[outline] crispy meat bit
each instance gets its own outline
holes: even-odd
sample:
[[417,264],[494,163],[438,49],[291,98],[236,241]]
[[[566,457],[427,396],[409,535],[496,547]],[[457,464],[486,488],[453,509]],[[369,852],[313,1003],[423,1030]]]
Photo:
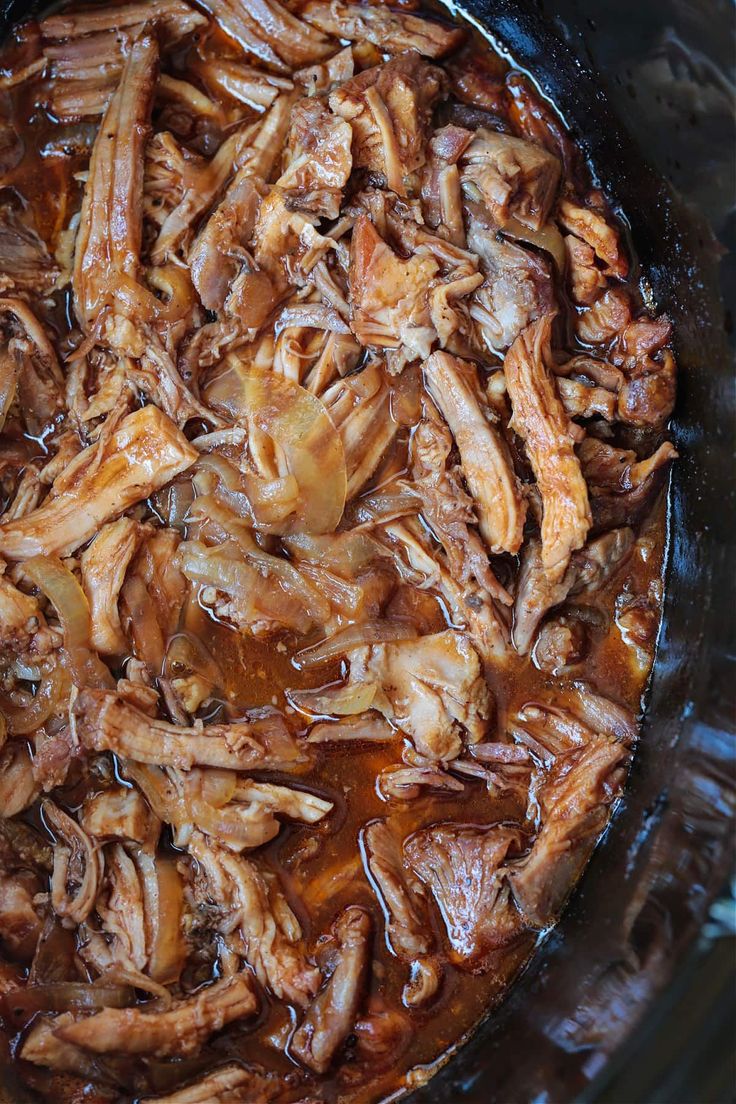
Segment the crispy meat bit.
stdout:
[[504,373],[513,409],[512,426],[524,441],[542,498],[543,506],[542,537],[542,560],[546,572],[553,582],[563,578],[571,553],[582,546],[592,521],[587,489],[575,451],[569,421],[560,402],[549,368],[551,329],[554,315],[547,315],[524,331],[509,351],[504,362]]

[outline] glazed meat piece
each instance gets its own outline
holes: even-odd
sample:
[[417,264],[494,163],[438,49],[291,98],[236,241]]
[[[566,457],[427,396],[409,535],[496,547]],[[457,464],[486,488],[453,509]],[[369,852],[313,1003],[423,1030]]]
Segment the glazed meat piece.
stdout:
[[404,869],[400,842],[396,839],[389,822],[377,820],[367,825],[362,834],[362,845],[372,881],[381,899],[387,920],[387,937],[394,953],[407,962],[430,953],[434,947],[434,940],[428,917],[423,887],[411,877],[411,872]]
[[336,944],[336,963],[328,980],[310,1005],[301,1023],[292,1037],[290,1051],[298,1060],[318,1073],[325,1073],[338,1050],[353,1027],[364,988],[369,962],[371,926],[370,916],[359,907],[349,907],[335,920],[332,933]]
[[542,534],[542,560],[545,571],[552,582],[561,579],[567,568],[571,554],[583,545],[592,520],[586,484],[574,448],[574,440],[548,367],[552,316],[547,316],[524,331],[509,351],[504,362],[504,372],[513,410],[512,426],[524,441],[542,499],[543,509]]
[[463,187],[472,199],[481,198],[497,225],[503,228],[511,217],[534,230],[539,230],[547,220],[555,198],[560,176],[560,163],[555,157],[532,143],[504,134],[480,128],[463,154],[461,161],[461,179]]
[[353,154],[355,166],[384,174],[389,187],[399,195],[406,195],[404,178],[424,165],[432,107],[443,90],[443,76],[440,70],[424,61],[417,53],[409,52],[400,57],[365,71],[340,85],[329,97],[330,109],[350,124],[353,134]]
[[158,62],[158,47],[155,38],[147,34],[136,42],[125,65],[119,86],[102,121],[100,132],[93,151],[80,219],[80,231],[76,240],[73,280],[75,310],[83,329],[90,330],[105,307],[119,309],[114,291],[124,282],[137,286],[141,278],[140,253],[142,231],[141,206],[145,139],[147,135]]
[[88,1018],[58,1027],[54,1031],[62,1041],[98,1054],[115,1053],[150,1055],[158,1057],[181,1057],[197,1052],[209,1036],[227,1024],[254,1014],[258,1005],[251,973],[244,971],[236,975],[217,981],[188,998],[174,1002],[167,1010],[149,1011],[144,1008],[118,1009],[105,1009]]
[[432,257],[414,255],[404,262],[381,237],[367,216],[360,215],[353,230],[350,276],[351,329],[361,343],[391,349],[404,346],[411,358],[428,356],[435,336],[427,300],[429,285],[440,269]]
[[529,923],[541,928],[547,926],[558,914],[609,817],[611,806],[620,796],[630,753],[626,746],[603,736],[593,735],[588,742],[558,756],[539,794],[542,820],[542,828],[527,859],[508,875],[516,902]]
[[477,522],[476,504],[465,491],[462,482],[463,468],[452,468],[448,462],[453,443],[450,431],[430,403],[425,406],[425,416],[415,429],[412,440],[412,463],[413,485],[421,499],[423,517],[444,549],[452,576],[460,583],[474,583],[492,599],[505,604],[510,604],[511,598],[498,581],[489,565],[488,552],[474,527]]
[[478,255],[485,280],[472,298],[470,312],[480,329],[482,339],[494,353],[508,349],[527,326],[554,308],[554,293],[548,264],[543,257],[500,237],[488,216],[479,204],[469,203],[465,207],[467,214],[467,247]]
[[408,735],[421,755],[432,761],[452,760],[460,753],[464,733],[471,744],[481,739],[491,712],[491,698],[481,674],[478,657],[469,641],[458,634],[448,631],[414,641],[377,645],[354,652],[351,657],[350,682],[358,684],[376,684],[381,694],[375,704],[393,724]]
[[194,764],[228,769],[289,768],[299,765],[303,754],[286,729],[275,716],[274,721],[238,722],[186,728],[151,718],[113,692],[88,690],[79,695],[75,704],[75,715],[79,737],[85,746],[98,750],[109,750],[133,760],[189,769]]
[[27,559],[35,555],[69,554],[90,539],[106,521],[121,514],[191,466],[199,455],[167,416],[154,406],[149,405],[128,415],[111,435],[81,452],[59,477],[54,485],[54,493],[37,509],[23,517],[0,524],[0,553],[11,560]]
[[276,1076],[257,1069],[232,1064],[223,1066],[214,1072],[206,1075],[187,1087],[175,1091],[169,1094],[145,1098],[144,1104],[203,1104],[203,1100],[210,1104],[230,1104],[240,1096],[244,1099],[258,1100],[258,1104],[265,1104],[277,1098],[282,1088],[281,1080]]
[[295,16],[276,0],[251,0],[247,6],[235,0],[208,0],[206,6],[226,33],[246,51],[262,61],[270,68],[278,72],[311,64],[334,51],[334,47],[329,38],[314,27]]
[[301,928],[273,874],[269,874],[242,857],[230,854],[195,833],[187,847],[199,865],[205,884],[194,889],[213,902],[221,914],[220,930],[232,944],[235,952],[241,954],[252,968],[261,984],[268,986],[276,996],[299,1006],[305,1006],[318,990],[321,982],[320,972],[306,957]]
[[128,568],[137,550],[143,535],[141,527],[128,517],[123,517],[103,525],[96,537],[83,553],[80,562],[84,590],[89,602],[92,628],[91,643],[100,654],[115,655],[125,653],[127,641],[121,625],[118,607],[118,601]]
[[519,485],[511,463],[508,447],[493,423],[490,413],[484,403],[475,368],[470,364],[444,353],[435,353],[425,362],[424,372],[428,390],[452,431],[460,454],[460,463],[476,506],[479,528],[491,552],[517,552],[521,544],[525,509]]
[[451,824],[439,824],[416,833],[405,842],[404,852],[413,869],[431,890],[442,914],[454,959],[463,968],[474,972],[486,969],[494,953],[519,936],[525,924],[510,898],[503,867],[508,854],[521,845],[519,832],[502,826],[480,829]]
[[629,527],[614,530],[590,541],[580,550],[572,555],[570,564],[562,578],[556,582],[550,579],[544,568],[541,542],[535,538],[530,538],[524,550],[514,606],[514,620],[513,639],[518,652],[525,653],[529,650],[537,626],[548,611],[563,602],[571,595],[595,592],[614,574],[626,559],[634,544],[634,533]]
[[287,146],[288,164],[277,185],[286,195],[288,203],[298,209],[328,218],[337,219],[342,204],[343,190],[351,173],[353,132],[349,124],[338,119],[323,100],[317,97],[299,100],[291,113]]
[[327,33],[339,38],[359,43],[368,42],[388,52],[399,53],[409,50],[415,50],[422,55],[431,58],[441,58],[461,43],[465,34],[460,28],[450,28],[439,23],[418,17],[408,12],[392,10],[385,4],[370,6],[360,4],[333,2],[327,3],[323,0],[308,0],[301,10],[304,18]]

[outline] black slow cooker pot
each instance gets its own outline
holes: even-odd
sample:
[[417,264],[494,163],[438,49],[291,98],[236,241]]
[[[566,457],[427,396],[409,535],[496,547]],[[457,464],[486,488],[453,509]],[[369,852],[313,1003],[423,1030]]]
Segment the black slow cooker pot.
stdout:
[[[602,1099],[617,1103],[731,1100],[723,1018],[733,1013],[724,976],[733,967],[731,951],[703,951],[703,933],[718,926],[711,910],[720,896],[720,921],[733,917],[735,906],[724,897],[733,860],[734,756],[734,576],[733,449],[734,401],[730,351],[719,285],[718,250],[703,214],[687,208],[652,167],[615,112],[593,58],[602,59],[609,70],[661,22],[694,16],[699,38],[718,56],[732,30],[729,10],[717,0],[636,0],[550,1],[544,10],[532,0],[469,0],[455,6],[536,79],[589,157],[596,177],[628,224],[645,283],[658,307],[675,321],[680,391],[672,435],[682,456],[672,475],[666,606],[641,740],[626,794],[564,917],[505,1000],[426,1086],[411,1095],[412,1104],[535,1104]],[[617,74],[641,143],[667,161],[667,129],[680,126],[666,102],[641,114],[634,97],[645,93],[622,67]],[[0,6],[0,33],[45,5],[6,0]],[[704,141],[693,136],[692,155],[700,164],[674,159],[669,167],[685,181],[703,169]],[[16,1104],[18,1086],[0,1081],[0,1098]],[[699,1032],[700,1064],[688,1062]],[[658,133],[649,135],[643,120],[654,120]],[[733,142],[726,132],[712,141]]]

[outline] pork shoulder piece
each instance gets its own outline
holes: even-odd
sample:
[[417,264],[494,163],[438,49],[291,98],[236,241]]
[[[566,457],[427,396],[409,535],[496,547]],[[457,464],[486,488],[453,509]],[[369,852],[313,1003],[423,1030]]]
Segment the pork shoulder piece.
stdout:
[[211,13],[222,29],[246,51],[277,72],[284,72],[314,63],[336,51],[336,44],[314,26],[297,17],[276,0],[208,0],[203,6]]
[[85,188],[75,249],[72,284],[76,314],[83,329],[89,331],[105,307],[128,312],[132,293],[139,284],[141,273],[140,255],[142,230],[144,156],[158,67],[158,45],[154,36],[147,32],[135,42],[130,51],[118,87],[109,104],[95,141]]
[[383,174],[391,190],[400,195],[407,195],[403,178],[425,164],[432,108],[444,88],[444,77],[442,71],[426,62],[414,51],[383,64],[366,70],[338,86],[329,96],[329,105],[333,112],[350,123],[353,134],[353,157],[355,166]]
[[511,345],[526,326],[554,309],[555,295],[548,262],[545,258],[500,237],[482,204],[467,202],[464,207],[466,218],[468,248],[478,256],[485,281],[470,299],[470,314],[478,325],[483,342],[493,352],[503,351]]
[[587,488],[574,447],[569,421],[555,389],[554,381],[548,366],[551,353],[550,338],[554,315],[549,314],[525,329],[505,356],[504,373],[513,411],[511,426],[524,441],[542,498],[543,507],[542,536],[542,560],[546,572],[553,582],[561,579],[567,568],[571,553],[582,546],[592,522]]
[[420,830],[410,837],[404,845],[404,854],[416,873],[431,890],[441,911],[456,965],[472,972],[482,972],[490,966],[493,954],[514,940],[523,931],[524,923],[509,896],[502,867],[510,850],[519,846],[521,834],[515,829],[499,825],[484,829],[448,823]]
[[406,260],[401,259],[381,237],[367,216],[361,214],[356,222],[352,235],[350,277],[351,329],[362,344],[394,349],[403,346],[411,358],[428,356],[436,337],[427,301],[430,284],[439,272],[439,266],[432,257],[415,254]]
[[434,948],[434,939],[428,914],[425,888],[404,865],[400,843],[386,820],[374,820],[361,831],[360,842],[368,874],[385,914],[387,939],[394,953],[406,962],[431,953]]
[[99,1054],[113,1053],[162,1057],[181,1057],[197,1053],[209,1037],[231,1022],[251,1016],[256,1012],[258,1005],[252,974],[246,970],[198,990],[194,995],[174,1002],[166,1011],[149,1010],[145,1007],[118,1009],[107,1008],[88,1018],[56,1028],[56,1033],[61,1040]]
[[492,422],[490,413],[484,402],[475,366],[443,352],[436,352],[424,363],[424,377],[428,390],[448,424],[459,450],[462,470],[476,506],[480,531],[490,551],[516,553],[521,545],[525,513],[525,505],[506,444]]
[[262,984],[269,987],[278,998],[303,1007],[318,990],[321,982],[321,973],[307,958],[300,925],[273,873],[258,868],[253,862],[225,851],[195,831],[187,846],[190,853],[197,861],[203,881],[195,883],[195,894],[216,905],[222,916],[217,926],[231,944],[246,960]]
[[611,807],[621,794],[630,752],[626,745],[603,735],[594,735],[589,741],[557,756],[546,781],[538,792],[542,826],[528,857],[509,873],[509,880],[515,900],[528,922],[536,927],[544,928],[556,918],[587,861],[594,846],[609,819]]
[[393,10],[386,5],[369,5],[320,0],[309,0],[300,11],[304,19],[337,38],[357,42],[369,42],[390,53],[414,50],[427,57],[441,58],[454,49],[464,40],[465,32],[457,27],[450,27],[407,13]]
[[0,553],[12,560],[23,560],[38,554],[67,556],[91,538],[106,521],[119,515],[170,481],[193,464],[199,454],[167,416],[155,406],[149,405],[126,416],[113,434],[82,451],[62,475],[45,502],[26,516],[0,524]]
[[333,925],[333,935],[336,945],[336,963],[330,977],[310,1005],[290,1044],[290,1053],[306,1066],[320,1074],[324,1074],[330,1066],[337,1052],[353,1028],[364,991],[370,958],[371,919],[368,913],[359,907],[350,906],[342,912]]
[[450,573],[458,584],[479,587],[488,597],[506,605],[511,604],[511,597],[494,575],[489,562],[488,551],[476,530],[477,514],[473,500],[467,493],[462,481],[463,469],[450,464],[448,459],[453,447],[453,439],[449,429],[432,403],[424,402],[424,417],[415,428],[411,441],[412,487],[421,499],[423,517],[444,549]]
[[561,172],[560,161],[538,145],[507,134],[480,128],[461,158],[461,180],[464,188],[474,200],[479,192],[498,226],[503,227],[512,216],[530,229],[539,230],[547,220],[555,199]]
[[90,637],[92,647],[102,655],[121,655],[126,651],[128,642],[121,625],[118,607],[118,601],[128,568],[143,537],[143,528],[129,517],[124,517],[103,525],[96,537],[82,554],[80,561],[83,587],[90,606],[92,632]]
[[334,115],[323,98],[313,96],[300,99],[292,110],[287,145],[288,163],[277,184],[290,207],[335,220],[339,214],[344,190],[352,168],[352,150],[353,133],[350,124]]
[[564,229],[588,246],[601,263],[604,275],[624,279],[628,274],[628,260],[621,244],[618,232],[606,219],[602,213],[592,208],[581,206],[563,197],[558,205],[557,220]]
[[206,20],[197,10],[181,0],[136,0],[111,7],[94,7],[79,11],[61,11],[45,17],[40,24],[41,34],[44,40],[72,39],[105,31],[118,32],[138,28],[145,24],[158,25],[161,29],[162,39],[167,44],[204,25]]
[[375,683],[382,689],[384,700],[379,707],[389,720],[410,737],[421,756],[433,761],[451,760],[461,753],[463,735],[471,744],[481,740],[491,713],[491,697],[483,677],[477,653],[466,637],[449,629],[444,632],[414,640],[375,645],[354,652],[351,658],[350,682],[364,684]]
[[521,655],[529,651],[538,625],[548,611],[566,600],[569,595],[595,592],[616,572],[626,559],[634,544],[634,531],[626,526],[610,531],[590,541],[581,549],[572,555],[570,563],[562,579],[552,582],[543,568],[541,542],[535,537],[531,537],[524,547],[514,606],[513,643]]
[[236,770],[267,769],[289,769],[303,762],[303,754],[283,723],[276,718],[204,726],[182,727],[149,717],[114,692],[83,691],[76,699],[74,709],[78,736],[84,747],[99,751],[108,750],[137,762],[176,767],[187,771],[194,765],[218,767]]
[[[192,281],[204,306],[209,310],[231,314],[245,313],[245,326],[255,329],[261,325],[274,304],[274,292],[267,275],[257,270],[252,271],[243,259],[253,233],[265,188],[262,181],[269,177],[290,125],[293,97],[285,95],[279,97],[264,117],[255,125],[237,153],[237,170],[225,193],[200,230],[188,253]],[[185,219],[189,213],[195,215],[202,198],[195,187],[190,205],[188,193],[178,208]],[[219,151],[212,164],[212,182],[226,169],[225,157],[215,173],[215,163],[220,156]],[[172,226],[161,232],[164,238],[177,221],[172,216]],[[240,272],[242,276],[236,293],[234,285]]]

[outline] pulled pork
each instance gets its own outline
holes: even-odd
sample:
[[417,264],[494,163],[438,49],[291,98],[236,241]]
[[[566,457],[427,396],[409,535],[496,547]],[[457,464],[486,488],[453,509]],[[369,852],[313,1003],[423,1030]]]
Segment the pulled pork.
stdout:
[[653,660],[663,593],[662,491],[677,452],[665,433],[676,393],[671,320],[650,315],[631,279],[626,236],[564,127],[530,82],[455,21],[422,13],[416,0],[357,3],[342,0],[141,0],[77,7],[74,1],[14,34],[0,61],[3,112],[0,214],[0,948],[0,1024],[21,1098],[181,1104],[393,1099],[414,1088],[487,1003],[494,1003],[562,909],[622,793],[638,730],[634,714]]

